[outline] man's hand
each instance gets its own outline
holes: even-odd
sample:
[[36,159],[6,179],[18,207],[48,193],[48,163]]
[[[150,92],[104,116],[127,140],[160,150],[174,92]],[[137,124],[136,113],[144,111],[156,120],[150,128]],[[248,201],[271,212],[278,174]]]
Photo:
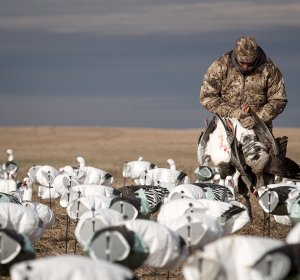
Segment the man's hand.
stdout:
[[250,105],[246,102],[241,105],[241,109],[245,112],[249,113],[250,109]]
[[242,119],[240,119],[240,122],[243,127],[247,129],[252,129],[254,127],[255,123],[256,123],[254,118],[251,116],[247,116],[249,117],[246,117]]

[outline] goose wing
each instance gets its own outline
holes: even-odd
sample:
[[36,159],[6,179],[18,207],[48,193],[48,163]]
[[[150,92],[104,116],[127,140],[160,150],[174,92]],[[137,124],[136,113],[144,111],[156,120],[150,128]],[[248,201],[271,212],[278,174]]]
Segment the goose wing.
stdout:
[[206,151],[207,143],[208,143],[210,134],[215,130],[216,126],[216,116],[214,116],[204,131],[202,132],[201,133],[198,140],[198,160],[201,165],[203,165],[208,155],[207,155],[205,151]]

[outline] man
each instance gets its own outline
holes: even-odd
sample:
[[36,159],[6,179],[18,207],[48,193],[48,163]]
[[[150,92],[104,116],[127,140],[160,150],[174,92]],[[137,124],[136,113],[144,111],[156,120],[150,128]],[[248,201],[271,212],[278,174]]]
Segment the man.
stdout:
[[209,112],[216,113],[223,117],[233,117],[239,120],[241,124],[244,128],[251,129],[255,126],[255,120],[248,111],[249,108],[254,111],[263,122],[272,130],[272,122],[284,109],[287,103],[286,93],[282,74],[278,68],[258,45],[253,37],[240,37],[237,41],[234,49],[226,53],[212,63],[205,74],[200,92],[200,102]]

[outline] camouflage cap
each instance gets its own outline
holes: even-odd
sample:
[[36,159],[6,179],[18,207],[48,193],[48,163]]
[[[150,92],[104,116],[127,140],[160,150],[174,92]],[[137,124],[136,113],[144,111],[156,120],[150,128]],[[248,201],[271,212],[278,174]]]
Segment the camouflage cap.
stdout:
[[234,50],[236,58],[239,61],[237,62],[246,63],[250,63],[254,62],[257,57],[258,53],[258,47],[256,42],[254,38],[249,36],[250,37],[242,37],[237,40],[236,45]]

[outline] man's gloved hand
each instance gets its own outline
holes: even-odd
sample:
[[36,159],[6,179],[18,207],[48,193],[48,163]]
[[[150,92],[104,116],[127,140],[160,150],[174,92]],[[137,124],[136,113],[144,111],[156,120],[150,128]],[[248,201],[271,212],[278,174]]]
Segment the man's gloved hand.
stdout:
[[238,120],[243,119],[250,116],[249,113],[246,112],[241,109],[235,109],[230,115],[230,117],[232,117]]
[[255,123],[256,123],[254,118],[251,116],[250,116],[240,119],[240,122],[243,127],[247,129],[252,129],[254,127]]

